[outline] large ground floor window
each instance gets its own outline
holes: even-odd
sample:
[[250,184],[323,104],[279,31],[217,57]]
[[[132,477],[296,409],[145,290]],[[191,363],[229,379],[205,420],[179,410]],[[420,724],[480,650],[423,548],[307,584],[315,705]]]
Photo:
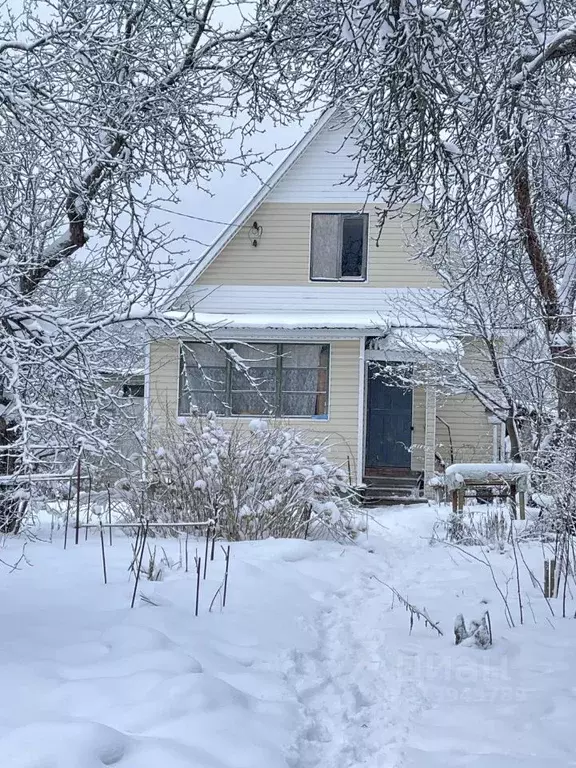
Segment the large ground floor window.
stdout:
[[[262,343],[225,345],[229,352],[218,346],[205,343],[184,342],[180,348],[179,415],[189,415],[195,412],[203,414],[213,410],[217,415],[328,418],[329,344]],[[234,360],[240,361],[240,365],[235,364]]]

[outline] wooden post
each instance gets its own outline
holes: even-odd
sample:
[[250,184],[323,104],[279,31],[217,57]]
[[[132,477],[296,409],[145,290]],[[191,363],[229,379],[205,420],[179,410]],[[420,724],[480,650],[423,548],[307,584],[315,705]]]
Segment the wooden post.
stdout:
[[556,560],[554,559],[550,561],[550,597],[556,597]]
[[526,518],[525,492],[520,490],[519,495],[519,506],[520,520],[525,520]]
[[544,595],[546,598],[550,598],[550,563],[548,560],[544,560]]
[[463,512],[465,503],[465,488],[461,488],[458,492],[458,510],[459,512]]
[[516,483],[511,483],[509,487],[509,497],[511,502],[511,506],[512,514],[514,519],[518,519],[518,514],[516,500]]
[[77,545],[79,542],[80,518],[80,488],[81,466],[81,460],[79,455],[77,463],[77,478],[76,501],[76,510],[75,533],[75,544]]
[[452,491],[452,510],[455,514],[458,510],[458,489],[457,491],[456,489]]

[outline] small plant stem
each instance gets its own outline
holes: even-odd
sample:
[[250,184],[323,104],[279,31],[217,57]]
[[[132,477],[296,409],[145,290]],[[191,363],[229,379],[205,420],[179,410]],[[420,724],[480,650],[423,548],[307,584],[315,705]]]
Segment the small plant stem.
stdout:
[[141,537],[142,541],[139,555],[138,566],[135,581],[133,593],[130,607],[133,608],[134,607],[139,581],[142,565],[143,558],[145,549],[148,530],[147,522],[142,524],[143,528]]

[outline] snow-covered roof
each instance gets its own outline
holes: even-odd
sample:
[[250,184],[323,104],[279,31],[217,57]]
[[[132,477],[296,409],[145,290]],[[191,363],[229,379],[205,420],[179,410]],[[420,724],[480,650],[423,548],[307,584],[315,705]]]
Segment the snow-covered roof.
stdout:
[[446,338],[446,323],[434,306],[442,292],[437,289],[390,289],[344,286],[319,287],[315,286],[206,286],[194,290],[190,295],[194,305],[189,309],[173,310],[166,313],[169,318],[181,321],[189,319],[196,324],[210,329],[247,330],[261,332],[268,330],[316,330],[347,331],[351,336],[366,335],[380,336],[394,329],[420,329],[426,333],[413,338],[404,338],[406,345],[412,346],[414,342],[424,341],[428,350],[431,344],[444,345]]

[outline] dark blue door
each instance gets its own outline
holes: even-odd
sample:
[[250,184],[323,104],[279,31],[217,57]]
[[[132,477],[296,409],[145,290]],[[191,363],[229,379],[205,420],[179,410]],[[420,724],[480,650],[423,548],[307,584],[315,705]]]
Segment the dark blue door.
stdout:
[[394,467],[401,468],[410,468],[411,464],[410,448],[412,441],[412,389],[392,385],[380,376],[374,376],[376,367],[368,366],[368,379],[366,427],[366,468]]

